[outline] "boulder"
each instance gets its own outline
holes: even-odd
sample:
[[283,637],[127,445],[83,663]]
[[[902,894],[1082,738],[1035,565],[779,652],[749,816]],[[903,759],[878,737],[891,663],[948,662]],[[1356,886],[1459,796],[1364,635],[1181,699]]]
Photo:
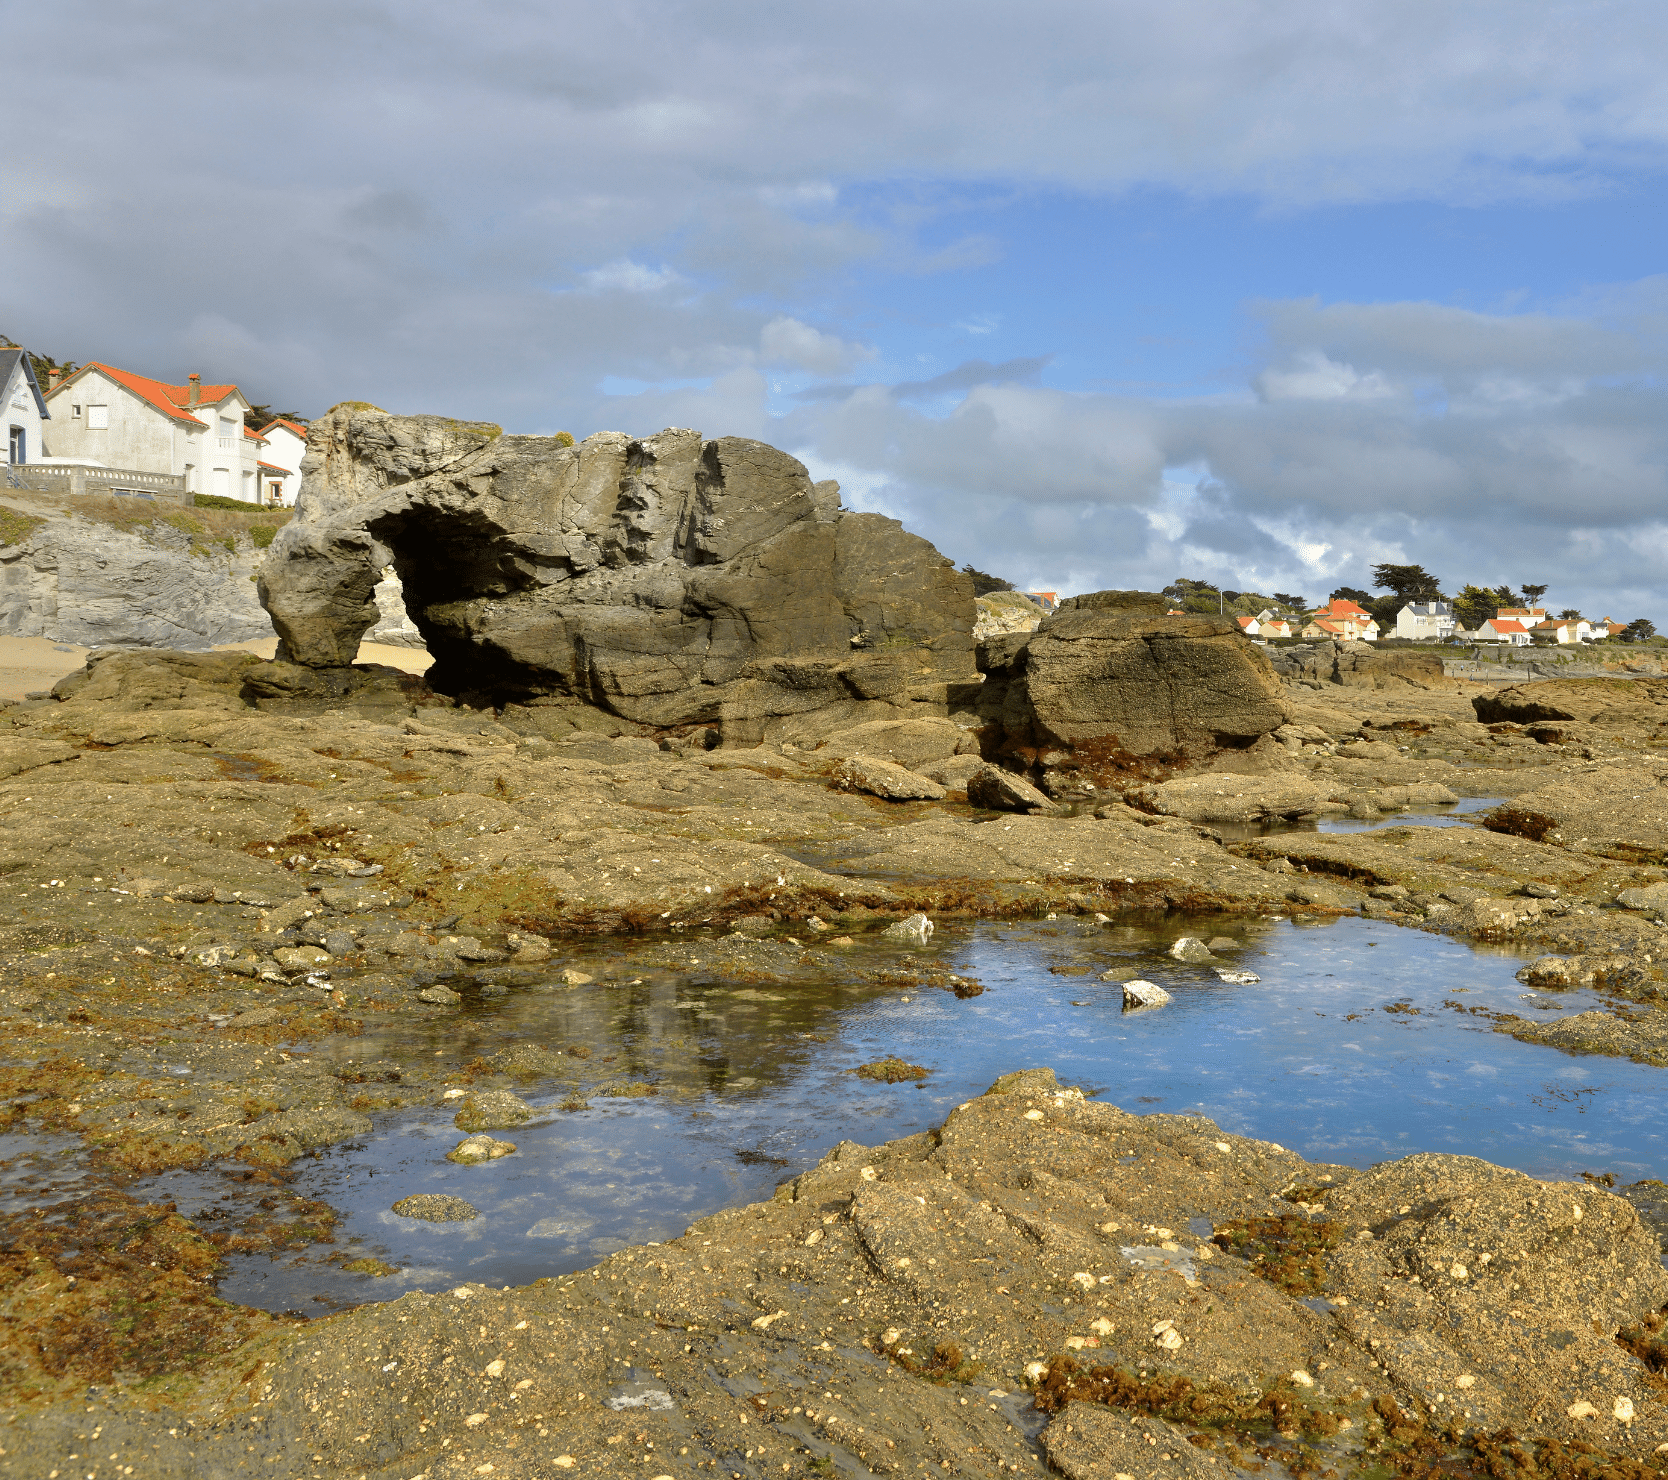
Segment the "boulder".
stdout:
[[260,578],[260,595],[282,640],[280,656],[308,668],[337,670],[351,663],[362,636],[384,619],[375,594],[387,567],[402,581],[403,606],[436,660],[426,679],[440,693],[494,700],[565,696],[634,722],[661,727],[718,723],[726,745],[821,736],[871,720],[946,715],[952,687],[973,682],[971,581],[931,546],[885,517],[840,509],[836,484],[814,484],[797,460],[760,442],[673,429],[639,440],[608,431],[570,448],[554,438],[503,436],[496,427],[344,404],[312,424],[296,516],[275,538]]
[[934,923],[923,913],[917,912],[886,927],[882,933],[885,937],[925,944],[934,932]]
[[947,719],[875,720],[832,734],[816,751],[817,757],[864,757],[880,759],[916,771],[959,754],[976,754],[979,746],[973,736]]
[[1208,962],[1217,959],[1214,954],[1204,942],[1195,937],[1182,937],[1173,943],[1166,954],[1179,961],[1193,963]]
[[1335,783],[1318,782],[1309,775],[1273,777],[1210,773],[1183,777],[1142,788],[1134,795],[1141,805],[1161,815],[1180,817],[1192,822],[1254,824],[1348,811],[1348,803],[1334,799],[1341,788]]
[[1154,983],[1142,980],[1128,980],[1122,983],[1123,1005],[1125,1010],[1139,1009],[1161,1006],[1171,1001],[1171,994]]
[[1523,792],[1483,816],[1482,823],[1487,828],[1580,852],[1638,864],[1668,864],[1668,763],[1655,758],[1636,758],[1586,771],[1564,772],[1544,788]]
[[1288,722],[1291,713],[1280,683],[1262,650],[1248,642],[1230,619],[1199,615],[1167,616],[1163,598],[1148,593],[1112,591],[1067,599],[1029,635],[1015,634],[981,643],[977,657],[987,680],[976,701],[980,718],[1001,726],[1009,744],[1120,751],[1135,755],[1203,755],[1220,748],[1244,749]]
[[870,757],[859,756],[840,761],[831,774],[834,785],[843,790],[862,792],[889,800],[936,800],[945,797],[946,788],[941,784],[898,764]]
[[1645,726],[1653,731],[1668,721],[1668,679],[1583,678],[1579,679],[1552,679],[1502,688],[1472,699],[1479,723],[1529,723],[1562,721],[1613,726]]
[[513,1127],[531,1120],[534,1114],[532,1107],[513,1093],[503,1090],[489,1090],[472,1093],[463,1099],[454,1118],[454,1124],[461,1130],[472,1133]]
[[966,793],[970,805],[991,810],[1053,812],[1054,806],[1047,796],[1022,778],[992,765],[984,764],[966,779]]
[[1035,631],[1044,616],[1040,603],[1022,593],[1012,590],[991,592],[975,599],[976,617],[973,635],[976,642],[1004,634]]
[[479,1210],[463,1199],[448,1194],[426,1193],[409,1196],[396,1202],[391,1209],[397,1215],[430,1222],[470,1221],[480,1216]]

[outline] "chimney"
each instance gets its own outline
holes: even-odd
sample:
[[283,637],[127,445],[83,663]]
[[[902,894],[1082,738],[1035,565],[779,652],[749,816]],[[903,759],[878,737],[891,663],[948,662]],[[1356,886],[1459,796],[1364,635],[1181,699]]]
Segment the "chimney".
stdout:
[[48,390],[49,394],[55,388],[63,372],[58,367],[49,367],[49,381]]
[[188,405],[192,407],[199,405],[201,394],[201,378],[200,373],[191,373],[188,378],[189,384]]

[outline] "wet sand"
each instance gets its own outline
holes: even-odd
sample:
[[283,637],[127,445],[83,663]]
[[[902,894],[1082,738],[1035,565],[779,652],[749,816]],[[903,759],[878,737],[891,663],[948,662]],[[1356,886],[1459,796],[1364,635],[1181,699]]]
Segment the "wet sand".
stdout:
[[[34,692],[49,690],[57,681],[84,666],[90,647],[57,642],[46,637],[0,637],[0,702],[17,701]],[[423,673],[433,662],[426,650],[367,643],[361,645],[358,662],[386,664],[413,673]],[[244,650],[271,659],[277,643],[275,636],[249,642],[226,645],[219,650]]]

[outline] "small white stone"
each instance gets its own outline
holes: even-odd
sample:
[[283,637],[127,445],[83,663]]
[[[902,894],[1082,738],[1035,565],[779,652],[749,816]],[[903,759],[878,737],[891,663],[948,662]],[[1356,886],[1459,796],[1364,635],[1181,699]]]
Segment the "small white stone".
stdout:
[[503,1359],[496,1359],[485,1366],[484,1375],[494,1378],[500,1377],[505,1369],[505,1363]]
[[812,1246],[820,1242],[824,1235],[822,1229],[813,1229],[807,1236],[804,1241],[804,1246]]
[[1085,1290],[1093,1288],[1095,1284],[1095,1278],[1091,1273],[1079,1271],[1072,1275],[1072,1281]]
[[1296,1369],[1290,1374],[1292,1383],[1301,1387],[1312,1387],[1315,1379],[1306,1370]]
[[1614,1401],[1612,1409],[1612,1415],[1618,1422],[1629,1423],[1633,1421],[1635,1414],[1634,1404],[1631,1398],[1624,1396],[1617,1396]]
[[1213,1144],[1218,1151],[1227,1154],[1231,1154],[1232,1148],[1229,1143],[1222,1141],[1218,1141]]
[[1475,1376],[1471,1374],[1463,1374],[1456,1378],[1454,1384],[1456,1388],[1463,1390],[1468,1389],[1475,1385],[1477,1380]]
[[1566,1413],[1569,1418],[1576,1420],[1597,1417],[1598,1409],[1590,1402],[1585,1400],[1578,1400],[1567,1407]]
[[1083,1349],[1086,1343],[1084,1337],[1072,1336],[1064,1339],[1064,1344],[1068,1349],[1075,1350],[1079,1350]]
[[1024,1375],[1028,1380],[1037,1381],[1046,1376],[1048,1372],[1048,1368],[1046,1364],[1040,1361],[1034,1361],[1027,1364],[1024,1369]]
[[1112,1321],[1103,1316],[1090,1323],[1090,1330],[1102,1337],[1112,1334],[1115,1328]]
[[1456,1261],[1450,1268],[1449,1273],[1455,1280],[1464,1280],[1468,1278],[1469,1272],[1468,1268],[1462,1263]]
[[1039,1121],[1044,1119],[1045,1115],[1042,1110],[1032,1109],[1025,1112],[1024,1118],[1028,1120]]

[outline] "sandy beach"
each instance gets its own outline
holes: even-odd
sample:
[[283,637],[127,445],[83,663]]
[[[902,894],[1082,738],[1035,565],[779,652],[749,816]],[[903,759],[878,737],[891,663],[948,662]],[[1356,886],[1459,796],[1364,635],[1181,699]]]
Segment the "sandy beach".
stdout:
[[[49,690],[58,680],[82,667],[91,648],[38,637],[0,637],[0,703],[20,700],[30,693]],[[358,662],[383,664],[414,673],[425,672],[433,660],[425,650],[366,643],[360,647]],[[245,643],[231,644],[217,650],[246,650],[271,659],[278,639],[274,636]]]

